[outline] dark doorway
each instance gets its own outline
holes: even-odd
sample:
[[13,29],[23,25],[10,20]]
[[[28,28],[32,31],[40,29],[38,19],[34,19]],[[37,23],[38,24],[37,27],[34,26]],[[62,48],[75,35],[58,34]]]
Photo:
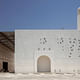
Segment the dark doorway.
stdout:
[[3,62],[3,70],[4,72],[8,72],[8,62]]

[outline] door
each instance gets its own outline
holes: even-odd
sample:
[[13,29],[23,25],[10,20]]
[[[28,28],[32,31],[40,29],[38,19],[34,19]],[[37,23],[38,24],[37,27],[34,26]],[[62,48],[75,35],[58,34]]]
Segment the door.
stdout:
[[3,62],[3,70],[4,72],[8,72],[8,62]]
[[48,56],[41,56],[38,58],[37,65],[37,71],[40,72],[50,72],[51,70],[51,64],[50,60]]

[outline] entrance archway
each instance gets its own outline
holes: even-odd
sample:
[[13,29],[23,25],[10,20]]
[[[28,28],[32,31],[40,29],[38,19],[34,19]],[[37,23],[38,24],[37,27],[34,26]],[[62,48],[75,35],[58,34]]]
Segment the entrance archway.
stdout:
[[51,62],[48,56],[40,56],[37,61],[37,72],[51,72]]

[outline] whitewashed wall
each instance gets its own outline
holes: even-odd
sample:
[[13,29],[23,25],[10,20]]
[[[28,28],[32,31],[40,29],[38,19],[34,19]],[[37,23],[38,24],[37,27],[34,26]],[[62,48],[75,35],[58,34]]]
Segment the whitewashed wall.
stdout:
[[16,30],[15,33],[15,72],[17,73],[19,72],[24,73],[33,72],[37,72],[37,61],[40,56],[45,55],[49,57],[51,61],[51,72],[62,73],[72,73],[76,72],[80,73],[80,32],[75,30]]

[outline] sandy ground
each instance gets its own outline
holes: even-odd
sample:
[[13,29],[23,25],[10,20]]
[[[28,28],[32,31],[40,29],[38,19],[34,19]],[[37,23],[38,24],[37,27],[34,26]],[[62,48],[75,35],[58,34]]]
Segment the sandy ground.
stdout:
[[26,74],[22,74],[18,73],[20,74],[7,73],[0,73],[0,80],[80,80],[80,74],[60,74],[46,73],[47,74],[43,73],[39,73],[35,74],[31,73]]

